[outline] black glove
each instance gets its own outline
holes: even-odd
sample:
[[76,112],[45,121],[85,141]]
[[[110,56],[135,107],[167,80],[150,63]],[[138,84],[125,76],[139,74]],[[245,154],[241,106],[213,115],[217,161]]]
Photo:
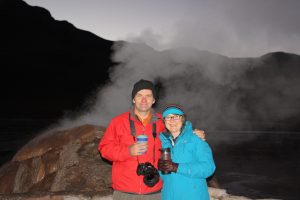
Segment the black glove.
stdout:
[[163,161],[165,160],[159,159],[158,162],[158,170],[164,171],[163,170]]
[[175,163],[170,160],[163,160],[159,159],[158,164],[158,169],[161,171],[167,171],[176,173],[178,168],[178,163]]

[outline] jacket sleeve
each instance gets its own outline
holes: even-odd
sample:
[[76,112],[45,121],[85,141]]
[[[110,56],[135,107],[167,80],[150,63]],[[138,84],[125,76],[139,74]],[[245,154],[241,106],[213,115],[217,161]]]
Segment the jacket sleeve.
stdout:
[[211,149],[207,143],[198,138],[193,138],[195,143],[195,150],[193,153],[195,158],[193,162],[187,163],[179,163],[177,173],[186,176],[193,178],[207,178],[213,174],[215,170],[216,167],[213,158]]
[[113,120],[108,126],[98,146],[98,149],[101,154],[102,157],[111,161],[124,161],[130,158],[131,158],[130,152],[129,149],[130,144],[126,143],[126,144],[120,142],[120,139],[117,133],[117,124]]

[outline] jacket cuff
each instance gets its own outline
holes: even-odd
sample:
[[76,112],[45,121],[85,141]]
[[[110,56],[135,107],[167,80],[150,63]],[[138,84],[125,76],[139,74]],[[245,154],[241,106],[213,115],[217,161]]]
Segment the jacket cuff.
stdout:
[[120,155],[121,160],[126,160],[130,158],[131,158],[130,151],[129,149],[130,145],[124,145]]

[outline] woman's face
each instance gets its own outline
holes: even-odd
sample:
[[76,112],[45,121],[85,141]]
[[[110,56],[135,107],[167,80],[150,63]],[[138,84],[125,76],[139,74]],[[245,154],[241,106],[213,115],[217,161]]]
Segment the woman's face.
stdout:
[[183,124],[183,117],[180,115],[171,114],[167,115],[164,119],[165,125],[166,127],[170,132],[173,136],[178,136],[180,134],[181,128]]

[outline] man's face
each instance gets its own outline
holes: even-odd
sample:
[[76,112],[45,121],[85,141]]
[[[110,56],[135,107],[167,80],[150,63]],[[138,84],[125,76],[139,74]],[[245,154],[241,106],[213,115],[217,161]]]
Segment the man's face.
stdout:
[[139,112],[146,112],[150,111],[150,110],[152,106],[155,102],[155,100],[153,96],[152,90],[148,89],[143,89],[139,91],[138,91],[135,96],[133,100],[133,102],[135,105],[135,109]]

